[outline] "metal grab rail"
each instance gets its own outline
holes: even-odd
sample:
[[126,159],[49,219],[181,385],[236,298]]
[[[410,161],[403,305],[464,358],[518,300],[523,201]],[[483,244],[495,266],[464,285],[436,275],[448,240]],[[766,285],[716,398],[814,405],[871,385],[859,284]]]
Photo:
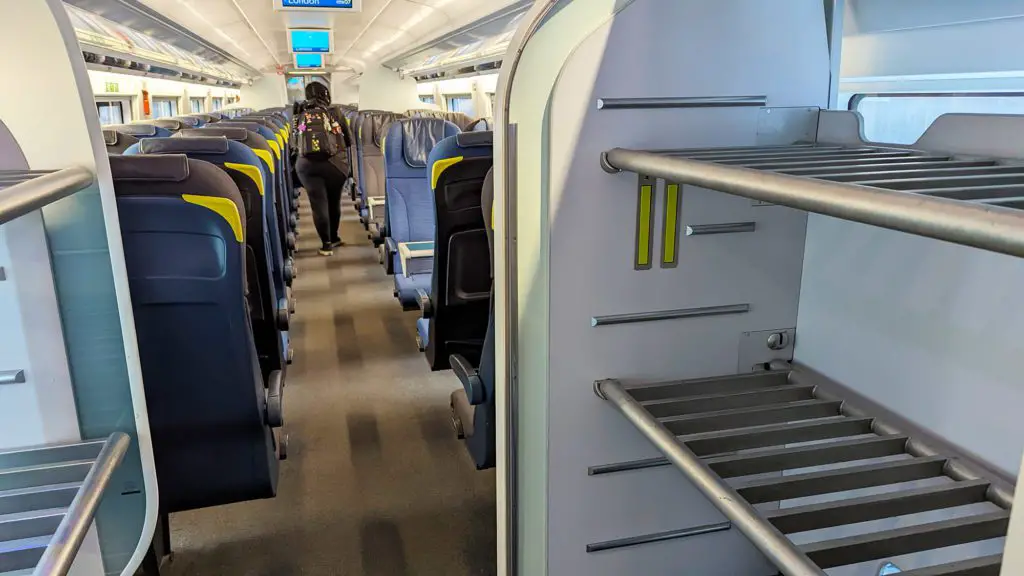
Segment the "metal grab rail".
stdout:
[[130,437],[122,432],[115,432],[109,437],[58,527],[33,573],[34,576],[65,576],[70,570],[83,541],[90,527],[102,497],[116,469],[125,455],[130,444]]
[[84,167],[71,167],[29,179],[0,190],[0,224],[3,224],[71,195],[92,185],[95,180],[92,172]]
[[860,185],[820,180],[647,152],[616,148],[602,154],[601,163],[604,169],[612,173],[623,170],[680,183],[694,185],[756,200],[968,246],[1024,258],[1024,212],[996,206],[966,202]]
[[687,476],[701,492],[722,513],[777,567],[788,576],[825,576],[824,572],[804,553],[776,528],[762,518],[751,505],[733,489],[719,480],[717,475],[690,450],[676,441],[676,437],[652,416],[615,380],[604,380],[594,383],[597,395],[614,405],[634,426],[666,456],[668,460]]

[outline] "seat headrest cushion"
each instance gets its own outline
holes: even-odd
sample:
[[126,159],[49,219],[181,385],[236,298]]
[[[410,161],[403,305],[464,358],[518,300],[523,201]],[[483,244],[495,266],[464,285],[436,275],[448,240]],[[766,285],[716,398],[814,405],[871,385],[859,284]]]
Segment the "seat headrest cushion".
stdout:
[[150,138],[140,142],[140,153],[145,154],[159,154],[195,152],[199,153],[226,154],[229,149],[228,140],[220,135],[215,137],[189,138],[172,137],[168,138]]
[[109,158],[113,179],[120,180],[179,182],[185,181],[189,176],[189,166],[187,156],[179,154],[170,154],[166,155],[147,155],[113,156]]
[[244,128],[234,127],[205,127],[196,129],[186,129],[179,132],[178,136],[185,138],[200,138],[223,137],[229,140],[244,142],[249,138],[249,131]]
[[478,147],[493,147],[493,132],[489,131],[477,131],[475,132],[464,132],[456,135],[456,141],[459,147],[465,148]]

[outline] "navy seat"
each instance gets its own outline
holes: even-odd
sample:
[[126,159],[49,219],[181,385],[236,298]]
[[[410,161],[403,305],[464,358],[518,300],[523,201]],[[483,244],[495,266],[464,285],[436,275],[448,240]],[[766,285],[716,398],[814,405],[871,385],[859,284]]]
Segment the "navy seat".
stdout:
[[121,155],[128,147],[140,141],[136,137],[110,129],[103,129],[103,135],[108,155]]
[[230,176],[216,166],[181,155],[128,155],[110,157],[141,362],[162,514],[275,496],[278,478],[278,457],[285,452],[275,429],[282,424],[281,401],[282,383],[279,371],[271,374],[265,386],[253,341],[246,298],[244,203]]
[[134,137],[140,139],[155,137],[168,137],[172,135],[171,131],[162,127],[150,124],[132,123],[134,124],[127,124],[109,125],[104,127],[105,130],[112,130],[122,134],[126,134]]
[[384,183],[383,145],[390,124],[405,117],[392,112],[373,110],[360,112],[360,117],[357,121],[355,138],[357,142],[357,159],[359,170],[357,207],[364,227],[369,228],[370,214],[368,203],[368,197],[378,197],[386,195]]
[[495,321],[493,279],[494,271],[493,213],[494,191],[493,170],[487,173],[482,189],[481,208],[487,236],[491,283],[488,320],[479,363],[476,367],[466,358],[454,353],[449,360],[454,373],[463,386],[451,394],[452,419],[459,437],[463,440],[477,468],[481,470],[495,467],[496,458],[496,396],[495,373]]
[[429,291],[432,268],[432,258],[417,258],[407,260],[403,271],[400,253],[401,244],[416,242],[432,242],[434,238],[433,200],[427,172],[427,164],[430,153],[439,141],[459,133],[458,126],[440,119],[414,118],[392,122],[386,138],[384,155],[386,194],[386,230],[389,235],[386,239],[384,261],[389,271],[394,274],[395,295],[406,310],[419,308],[420,294]]
[[199,118],[205,125],[215,123],[221,119],[216,117],[212,114],[208,113],[194,113],[189,115],[191,117]]
[[285,293],[278,291],[273,276],[270,229],[265,222],[265,195],[270,179],[261,169],[261,161],[254,151],[244,144],[221,137],[184,138],[179,135],[171,138],[148,139],[127,150],[125,155],[146,154],[181,154],[216,165],[229,175],[241,194],[245,210],[243,214],[246,231],[246,267],[253,333],[264,377],[274,370],[284,371],[288,348],[287,330],[289,308]]
[[[267,189],[268,193],[264,196],[264,212],[266,223],[272,239],[271,246],[277,290],[279,294],[285,293],[284,286],[291,286],[296,271],[293,257],[286,254],[284,236],[280,228],[281,223],[277,217],[278,211],[284,209],[278,205],[279,201],[275,192],[277,183],[275,178],[268,178]],[[276,161],[272,150],[267,140],[257,133],[243,128],[225,127],[207,125],[200,129],[186,129],[179,133],[183,137],[199,137],[220,136],[248,145],[260,159],[264,174],[276,174]]]
[[486,230],[481,211],[481,197],[484,181],[493,164],[493,132],[465,132],[441,141],[431,152],[428,161],[435,216],[435,247],[431,285],[428,299],[420,298],[424,316],[417,321],[418,340],[433,371],[448,369],[450,355],[460,354],[474,365],[478,364],[489,313],[490,276],[486,264],[490,258]]
[[279,181],[283,200],[288,212],[287,220],[291,231],[295,231],[298,227],[298,214],[297,205],[295,201],[298,195],[298,191],[292,188],[290,176],[291,155],[289,142],[290,132],[285,121],[277,114],[267,113],[265,114],[250,114],[240,117],[235,121],[252,122],[259,123],[271,131],[279,149],[282,161],[279,166],[280,172],[277,176]]
[[291,204],[290,183],[283,183],[280,174],[286,167],[287,156],[285,157],[275,131],[262,122],[231,120],[218,122],[218,127],[227,127],[244,128],[255,132],[264,137],[273,151],[276,164],[275,173],[279,175],[275,180],[275,192],[277,199],[277,205],[283,210],[278,210],[279,228],[283,235],[282,240],[286,253],[290,254],[295,250],[296,242],[295,226],[296,222],[291,219]]

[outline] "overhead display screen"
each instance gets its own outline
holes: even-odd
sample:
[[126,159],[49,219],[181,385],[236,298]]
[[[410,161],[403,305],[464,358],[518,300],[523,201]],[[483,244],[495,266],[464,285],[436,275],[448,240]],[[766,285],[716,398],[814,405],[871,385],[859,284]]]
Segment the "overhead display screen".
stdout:
[[357,12],[361,10],[361,6],[362,0],[274,0],[274,10],[328,11],[343,12]]
[[320,29],[290,29],[289,34],[290,50],[295,53],[329,53],[333,51],[332,31]]
[[318,69],[324,67],[324,58],[323,54],[307,53],[297,53],[294,55],[295,59],[295,67],[298,69]]

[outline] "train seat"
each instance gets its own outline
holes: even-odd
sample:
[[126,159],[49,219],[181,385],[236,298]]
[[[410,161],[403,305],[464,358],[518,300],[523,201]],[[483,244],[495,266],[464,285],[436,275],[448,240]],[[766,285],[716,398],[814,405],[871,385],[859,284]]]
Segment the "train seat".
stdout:
[[[286,239],[277,215],[278,211],[285,209],[279,205],[276,190],[277,183],[275,178],[269,178],[267,190],[276,192],[266,194],[263,199],[266,223],[272,239],[271,248],[275,272],[274,280],[279,293],[285,293],[284,285],[290,286],[295,275],[294,257],[286,255]],[[186,129],[179,133],[183,137],[200,137],[221,136],[231,140],[240,142],[250,147],[259,157],[263,174],[276,174],[276,161],[270,146],[265,138],[253,131],[242,128],[209,126],[199,129]]]
[[103,130],[112,130],[122,134],[126,134],[134,137],[138,139],[157,137],[168,137],[172,135],[171,131],[165,128],[151,124],[132,123],[134,124],[122,124],[105,126]]
[[177,118],[161,118],[159,119],[154,119],[142,120],[137,123],[142,124],[148,124],[163,128],[173,133],[176,133],[182,129],[188,127],[187,125]]
[[251,331],[246,295],[244,203],[232,179],[219,167],[183,155],[153,155],[115,156],[110,158],[140,355],[160,496],[160,511],[166,513],[275,496],[278,478],[278,456],[283,450],[274,430],[282,425],[281,396],[283,383],[280,372],[274,372],[264,384]]
[[391,123],[385,143],[384,159],[386,191],[387,231],[384,259],[394,276],[395,293],[404,308],[412,310],[419,308],[420,294],[429,291],[433,257],[408,257],[414,254],[423,254],[429,246],[415,243],[433,243],[435,229],[433,202],[427,171],[427,162],[431,151],[440,141],[460,132],[456,125],[440,119],[414,118]]
[[467,127],[465,131],[470,132],[477,131],[475,132],[484,131],[493,131],[493,120],[490,118],[479,118],[474,121]]
[[[278,211],[278,215],[280,230],[284,231],[285,245],[286,252],[290,254],[295,251],[296,241],[296,234],[293,222],[298,223],[291,218],[292,206],[290,188],[290,182],[284,182],[279,177],[275,181],[275,190],[277,197],[277,204],[284,209]],[[286,164],[288,160],[284,155],[275,131],[263,123],[255,121],[242,121],[234,120],[218,122],[218,127],[227,127],[244,128],[263,136],[272,150],[276,164],[275,169],[277,174],[286,169]]]
[[246,144],[220,137],[185,138],[178,136],[172,138],[148,139],[127,150],[125,155],[144,154],[181,154],[216,165],[229,175],[241,194],[245,210],[243,214],[246,231],[246,269],[248,284],[248,296],[251,307],[253,334],[264,376],[275,370],[283,370],[287,360],[288,340],[280,334],[288,329],[289,304],[286,293],[278,291],[274,282],[270,246],[271,238],[264,214],[265,194],[271,177],[262,171],[260,158]]
[[121,155],[128,147],[140,141],[134,136],[110,129],[103,129],[103,135],[108,155]]
[[[391,124],[405,117],[396,113],[373,111],[364,117],[357,139],[361,142],[360,152],[361,158],[360,217],[368,231],[371,223],[377,219],[377,228],[374,237],[378,237],[383,228],[383,211],[379,205],[371,207],[369,198],[374,198],[376,202],[386,197],[385,182],[385,171],[383,153],[384,140]],[[378,239],[375,243],[380,244]]]
[[448,369],[451,354],[460,354],[474,365],[478,364],[489,315],[490,276],[488,263],[490,258],[484,220],[481,213],[481,198],[484,181],[493,164],[493,132],[465,132],[441,141],[431,152],[428,159],[428,171],[434,204],[435,224],[434,254],[431,287],[427,299],[420,298],[423,315],[417,322],[418,340],[432,370]]
[[193,113],[188,116],[198,118],[203,121],[204,125],[218,122],[221,118],[219,116],[215,116],[210,113]]
[[288,210],[288,222],[291,230],[297,230],[298,214],[296,200],[299,194],[297,189],[292,186],[292,181],[290,177],[291,153],[289,142],[290,138],[290,130],[286,121],[275,113],[255,113],[239,117],[236,121],[253,122],[263,125],[271,131],[279,149],[282,161],[279,166],[281,170],[277,175],[283,199]]
[[198,128],[203,126],[206,124],[205,120],[197,115],[190,115],[188,116],[175,116],[171,118],[178,121],[182,124],[182,128]]
[[485,225],[489,253],[491,286],[489,302],[489,315],[479,363],[474,367],[467,358],[455,353],[450,359],[451,368],[464,387],[451,393],[452,420],[459,436],[463,440],[478,470],[494,468],[496,457],[495,333],[494,293],[493,288],[494,264],[493,214],[494,191],[493,169],[488,172],[482,187],[481,200],[481,211]]

